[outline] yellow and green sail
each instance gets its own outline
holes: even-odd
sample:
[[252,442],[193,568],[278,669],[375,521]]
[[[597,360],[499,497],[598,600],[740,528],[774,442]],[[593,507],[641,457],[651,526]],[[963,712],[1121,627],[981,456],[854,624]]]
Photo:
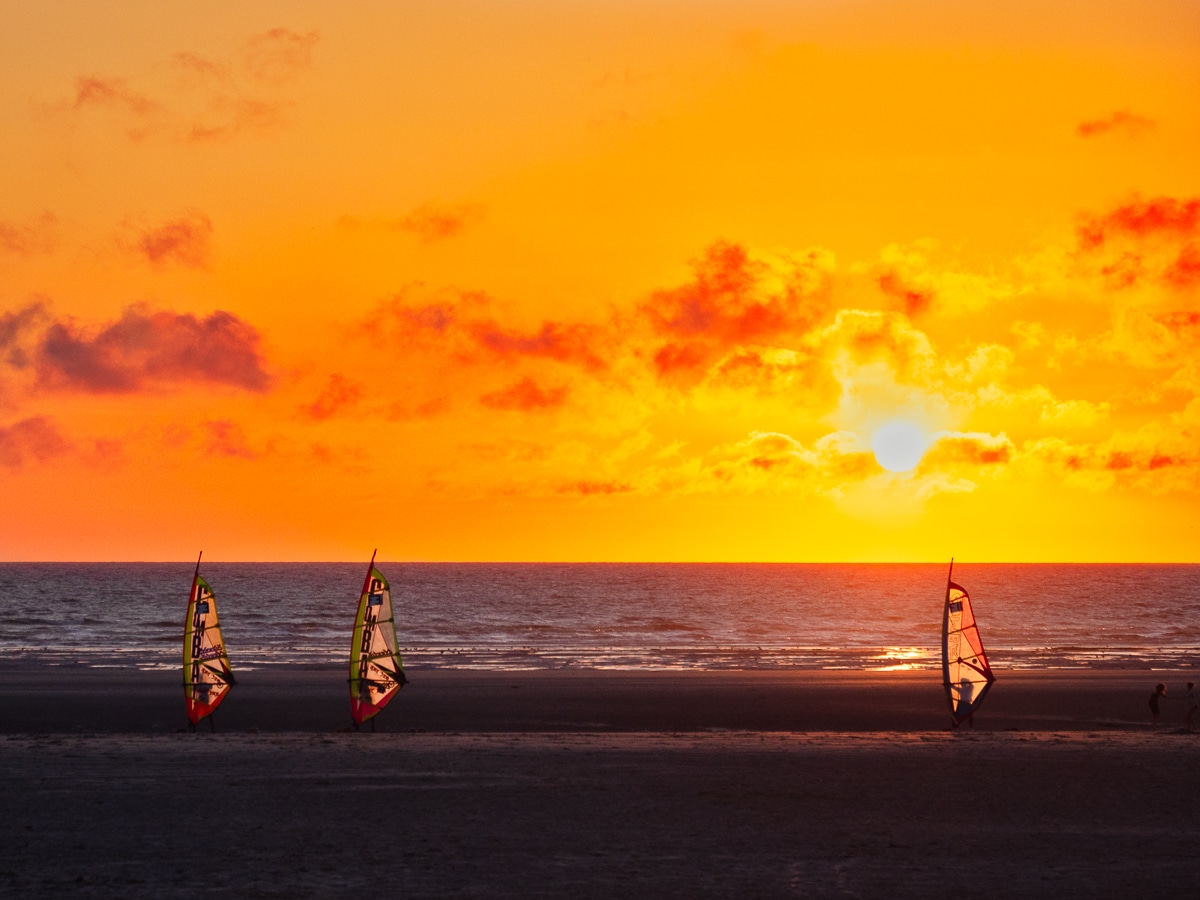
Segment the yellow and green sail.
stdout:
[[193,725],[212,713],[223,700],[231,687],[235,683],[219,623],[215,599],[212,589],[199,573],[198,559],[187,607],[183,643],[183,681],[187,715]]
[[374,567],[374,553],[360,595],[352,639],[349,674],[351,711],[356,726],[378,714],[406,682],[397,643],[390,587],[387,579]]

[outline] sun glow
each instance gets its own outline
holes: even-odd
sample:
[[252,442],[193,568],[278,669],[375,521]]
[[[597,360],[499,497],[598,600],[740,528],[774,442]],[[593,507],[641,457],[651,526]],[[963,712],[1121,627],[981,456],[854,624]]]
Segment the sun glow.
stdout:
[[889,471],[896,472],[910,471],[918,465],[929,444],[928,438],[924,432],[912,423],[902,420],[893,420],[880,427],[873,436],[871,446],[876,459],[881,466]]

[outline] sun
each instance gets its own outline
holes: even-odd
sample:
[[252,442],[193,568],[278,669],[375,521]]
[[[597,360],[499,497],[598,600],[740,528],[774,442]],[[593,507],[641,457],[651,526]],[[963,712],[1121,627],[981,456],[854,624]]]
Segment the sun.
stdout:
[[893,472],[904,472],[917,467],[929,443],[926,433],[911,423],[903,420],[892,420],[876,430],[872,438],[871,447],[877,461],[883,468]]

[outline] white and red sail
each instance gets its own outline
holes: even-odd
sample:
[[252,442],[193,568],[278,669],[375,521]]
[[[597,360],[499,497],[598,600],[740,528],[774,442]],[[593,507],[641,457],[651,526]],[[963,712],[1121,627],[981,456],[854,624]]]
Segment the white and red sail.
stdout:
[[193,725],[214,712],[235,682],[226,650],[218,617],[215,597],[210,586],[200,575],[198,559],[187,606],[183,642],[183,682],[187,716]]
[[942,655],[944,686],[952,720],[956,727],[971,717],[986,695],[995,679],[984,649],[968,593],[965,588],[951,581],[948,575],[942,633]]
[[358,725],[378,714],[407,682],[398,649],[390,587],[387,580],[374,566],[374,553],[360,595],[352,638],[349,679],[351,712],[354,723]]

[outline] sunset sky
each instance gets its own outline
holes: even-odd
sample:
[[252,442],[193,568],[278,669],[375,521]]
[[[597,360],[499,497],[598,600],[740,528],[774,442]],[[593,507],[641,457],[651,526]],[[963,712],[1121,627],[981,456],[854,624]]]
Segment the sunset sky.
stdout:
[[[167,4],[0,1],[0,559],[21,560],[261,560],[380,560],[1200,561],[1200,5],[1193,0],[1068,2],[927,0],[477,0]],[[890,472],[888,435],[909,442],[915,468]]]

